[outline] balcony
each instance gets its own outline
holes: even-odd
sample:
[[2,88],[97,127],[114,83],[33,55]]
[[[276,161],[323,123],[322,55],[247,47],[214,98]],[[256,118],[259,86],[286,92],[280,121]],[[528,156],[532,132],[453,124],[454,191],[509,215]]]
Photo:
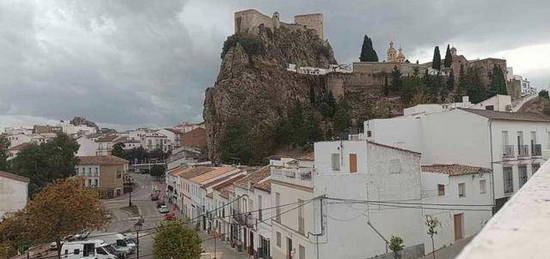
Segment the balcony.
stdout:
[[272,168],[272,179],[293,184],[313,188],[313,168]]
[[529,146],[527,145],[518,145],[518,157],[528,157],[529,155]]
[[542,156],[542,148],[541,144],[531,144],[531,152],[532,156]]
[[503,149],[503,158],[513,158],[515,157],[514,150],[514,146],[512,145],[505,145]]

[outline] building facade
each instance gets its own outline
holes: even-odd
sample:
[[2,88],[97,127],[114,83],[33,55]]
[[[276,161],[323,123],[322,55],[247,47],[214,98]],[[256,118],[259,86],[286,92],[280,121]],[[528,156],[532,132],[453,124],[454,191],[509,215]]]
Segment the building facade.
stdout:
[[8,213],[12,213],[22,209],[26,206],[28,199],[28,190],[29,178],[21,176],[8,172],[0,171],[0,220]]
[[124,180],[128,170],[128,161],[114,156],[107,155],[105,156],[83,156],[79,157],[79,162],[75,169],[76,175],[84,177],[85,186],[97,188],[102,198],[112,198],[123,194],[123,188]]

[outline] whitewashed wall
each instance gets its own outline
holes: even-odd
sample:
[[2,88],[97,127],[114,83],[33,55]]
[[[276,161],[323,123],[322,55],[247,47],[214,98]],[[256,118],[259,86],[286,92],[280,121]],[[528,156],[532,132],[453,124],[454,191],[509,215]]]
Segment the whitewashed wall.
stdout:
[[7,178],[0,176],[0,220],[6,212],[14,212],[21,209],[25,207],[27,202],[28,196],[28,183]]

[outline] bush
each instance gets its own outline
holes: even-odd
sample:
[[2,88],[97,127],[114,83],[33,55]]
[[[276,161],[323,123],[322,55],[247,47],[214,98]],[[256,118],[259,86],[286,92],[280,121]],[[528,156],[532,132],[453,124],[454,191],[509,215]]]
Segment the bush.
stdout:
[[228,37],[224,43],[221,55],[222,60],[226,54],[231,48],[235,47],[238,42],[244,49],[247,55],[252,56],[257,55],[261,55],[265,54],[265,48],[262,42],[258,39],[253,36],[248,35],[244,34],[235,34]]

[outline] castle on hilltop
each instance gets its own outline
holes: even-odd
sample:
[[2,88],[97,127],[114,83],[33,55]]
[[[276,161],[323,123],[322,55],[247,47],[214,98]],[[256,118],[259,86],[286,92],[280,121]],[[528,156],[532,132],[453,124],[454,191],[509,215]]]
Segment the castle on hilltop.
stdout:
[[285,23],[280,21],[278,12],[273,13],[272,17],[265,15],[254,9],[249,9],[247,10],[239,11],[234,13],[235,27],[235,33],[247,32],[250,33],[257,33],[260,26],[272,29],[272,30],[280,28],[282,26],[294,30],[312,30],[320,39],[324,40],[323,23],[323,15],[320,13],[298,15],[294,16],[294,23]]

